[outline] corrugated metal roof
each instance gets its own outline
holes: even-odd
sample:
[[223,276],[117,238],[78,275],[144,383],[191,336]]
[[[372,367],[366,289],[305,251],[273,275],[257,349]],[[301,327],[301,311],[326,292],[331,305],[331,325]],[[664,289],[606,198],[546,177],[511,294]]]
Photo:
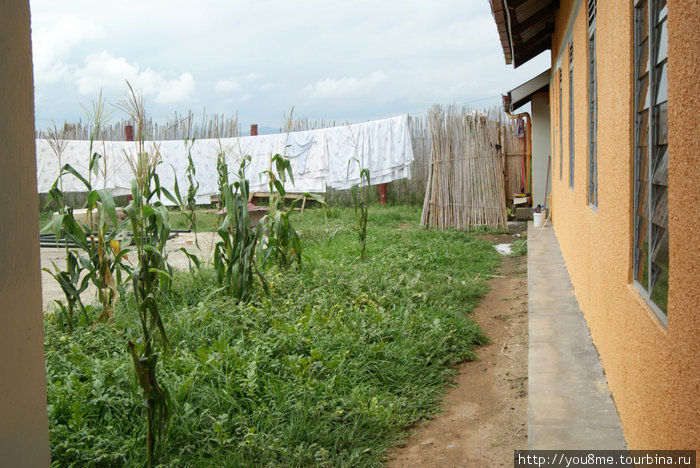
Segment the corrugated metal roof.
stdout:
[[551,48],[551,36],[554,30],[554,14],[559,5],[559,0],[489,0],[494,18],[497,26],[506,64],[512,64],[517,67],[544,51]]

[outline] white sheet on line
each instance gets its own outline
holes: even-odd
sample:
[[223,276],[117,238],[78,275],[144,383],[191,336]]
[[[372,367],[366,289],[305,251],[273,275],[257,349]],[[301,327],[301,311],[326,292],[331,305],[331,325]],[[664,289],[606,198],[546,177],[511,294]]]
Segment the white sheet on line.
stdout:
[[[327,186],[337,189],[345,189],[360,182],[360,167],[369,169],[372,185],[411,177],[410,168],[413,158],[407,115],[393,118],[350,125],[294,133],[234,138],[196,140],[190,149],[196,170],[196,180],[199,184],[197,203],[208,203],[211,195],[218,194],[217,154],[224,152],[229,170],[229,181],[236,180],[240,161],[244,155],[251,155],[251,160],[246,170],[251,192],[268,192],[269,179],[265,171],[271,170],[271,158],[276,154],[285,154],[289,157],[294,176],[294,184],[288,181],[286,187],[289,192],[324,193]],[[132,141],[97,142],[92,150],[102,154],[98,174],[92,176],[92,187],[110,190],[117,195],[129,193],[133,175],[128,159],[137,153],[137,144]],[[159,142],[145,142],[146,151],[159,151],[162,162],[157,169],[161,185],[172,192],[176,176],[182,197],[186,195],[188,185],[186,170],[188,165],[187,150],[183,141],[171,140]],[[47,140],[37,139],[37,181],[40,194],[48,192],[58,174],[59,163]],[[88,141],[68,141],[62,155],[62,164],[69,163],[87,179],[90,150]],[[76,178],[68,174],[63,179],[63,191],[85,191],[85,186]]]

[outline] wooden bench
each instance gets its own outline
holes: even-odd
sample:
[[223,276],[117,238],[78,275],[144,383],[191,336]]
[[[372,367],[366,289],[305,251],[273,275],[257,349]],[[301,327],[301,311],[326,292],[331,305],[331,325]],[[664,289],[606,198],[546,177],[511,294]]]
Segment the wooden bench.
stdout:
[[[306,200],[307,202],[308,197],[303,196],[303,194],[297,194],[287,193],[283,198],[290,200],[294,200],[302,196],[302,204],[300,210],[303,212],[305,208]],[[272,194],[265,192],[251,192],[248,199],[249,203],[252,203],[254,199],[265,198],[269,199]],[[216,205],[218,209],[220,207],[220,198],[218,194],[215,194],[210,196],[211,203]]]
[[[307,199],[308,198],[301,194],[297,194],[287,193],[284,197],[285,199],[294,200],[302,196],[302,204],[300,209],[303,213]],[[263,198],[270,198],[272,194],[265,192],[251,192],[249,196],[249,202],[253,202],[254,199]]]

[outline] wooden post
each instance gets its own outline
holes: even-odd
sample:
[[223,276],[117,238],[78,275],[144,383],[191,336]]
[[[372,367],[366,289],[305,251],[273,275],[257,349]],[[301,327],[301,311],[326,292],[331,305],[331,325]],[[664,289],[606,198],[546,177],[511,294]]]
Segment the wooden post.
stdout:
[[250,136],[258,136],[258,125],[256,124],[251,124],[250,129]]

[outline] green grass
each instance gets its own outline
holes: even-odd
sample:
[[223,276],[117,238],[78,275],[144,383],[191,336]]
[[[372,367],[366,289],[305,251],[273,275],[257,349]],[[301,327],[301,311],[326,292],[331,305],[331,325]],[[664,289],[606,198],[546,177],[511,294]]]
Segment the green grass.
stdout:
[[511,256],[516,257],[522,257],[527,255],[527,235],[523,234],[520,238],[514,241],[512,245],[512,251]]
[[[282,272],[273,267],[265,272],[273,293],[269,298],[257,292],[248,304],[238,304],[218,292],[211,269],[192,276],[184,272],[176,276],[175,292],[163,313],[173,352],[160,358],[159,381],[167,387],[174,405],[166,452],[158,455],[163,466],[326,466],[330,467],[381,466],[386,448],[399,439],[408,426],[435,413],[446,384],[454,374],[454,364],[474,357],[473,349],[487,340],[467,315],[487,289],[482,279],[501,261],[489,243],[463,233],[426,231],[419,228],[420,207],[369,207],[367,261],[361,263],[352,209],[333,209],[325,221],[321,209],[292,215],[305,244],[304,268]],[[50,314],[44,322],[51,446],[53,466],[143,466],[145,455],[142,399],[126,349],[126,340],[139,336],[135,311],[123,300],[112,323],[77,330],[73,336],[61,332]]]
[[50,222],[53,216],[53,213],[48,211],[40,211],[39,214],[39,225],[40,229]]
[[[209,209],[205,210],[199,210],[196,212],[197,232],[212,232],[216,230],[219,216],[216,213],[216,209]],[[169,214],[170,215],[171,227],[174,229],[189,229],[190,227],[185,216],[178,211],[172,209]]]

